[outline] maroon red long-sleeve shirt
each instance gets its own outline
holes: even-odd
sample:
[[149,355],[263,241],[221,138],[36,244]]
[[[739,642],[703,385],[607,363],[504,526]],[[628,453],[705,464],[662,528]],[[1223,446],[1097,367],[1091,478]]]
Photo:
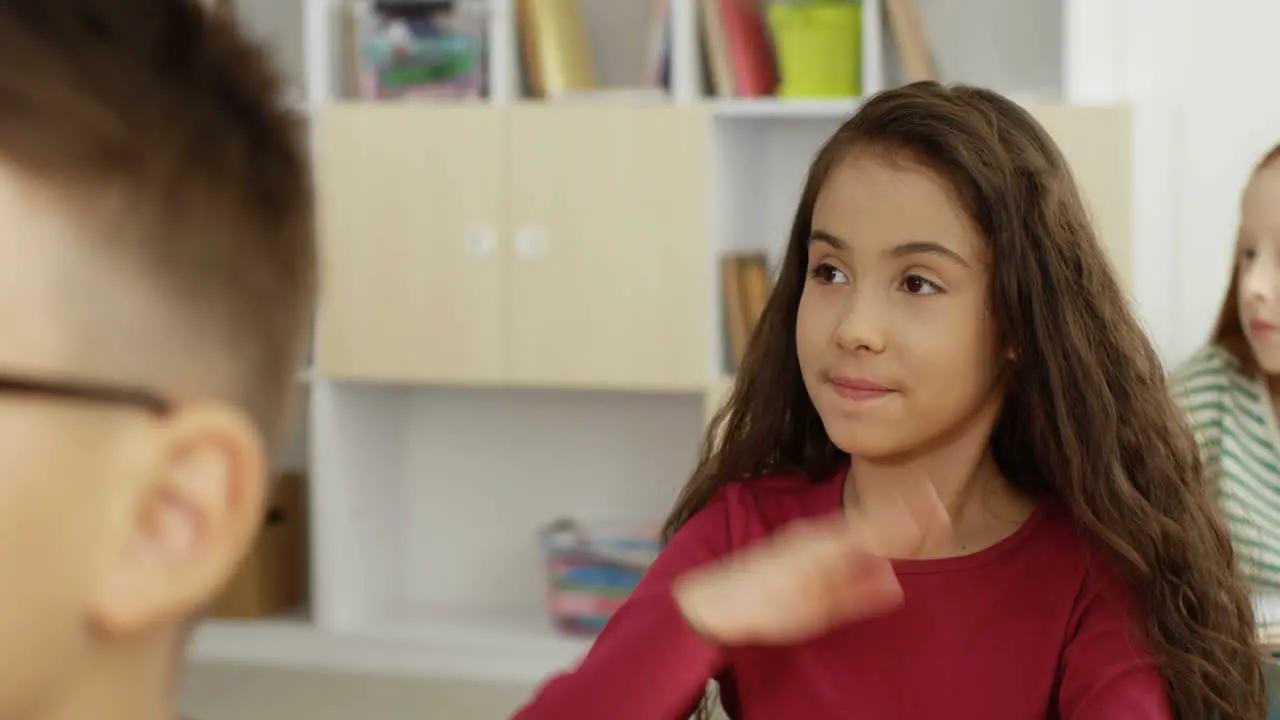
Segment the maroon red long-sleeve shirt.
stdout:
[[825,516],[841,508],[843,472],[821,484],[794,477],[767,478],[736,484],[723,491],[673,538],[627,603],[615,615],[577,668],[548,680],[514,720],[684,720],[699,700],[709,679],[719,680],[722,705],[735,720],[935,720],[1167,720],[1171,717],[1164,681],[1146,650],[1128,589],[1059,503],[1043,502],[1019,530],[997,545],[965,557],[894,562],[905,596],[905,606],[885,616],[857,622],[794,646],[717,648],[689,629],[672,598],[671,583],[678,575],[751,544],[797,519]]

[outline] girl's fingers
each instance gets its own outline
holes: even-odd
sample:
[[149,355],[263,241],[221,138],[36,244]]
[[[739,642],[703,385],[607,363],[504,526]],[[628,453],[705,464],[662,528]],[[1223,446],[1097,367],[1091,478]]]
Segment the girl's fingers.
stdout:
[[922,532],[927,536],[950,531],[950,519],[948,511],[938,495],[932,483],[926,481],[907,489],[903,496],[903,500],[907,510],[911,515]]
[[900,495],[894,501],[876,509],[876,513],[864,517],[866,532],[867,549],[878,555],[885,557],[908,557],[916,553],[924,539],[924,532]]
[[845,601],[845,607],[858,616],[877,614],[896,607],[902,603],[903,592],[889,560],[866,553],[860,553],[853,559],[847,575],[849,591]]
[[950,522],[948,514],[931,483],[927,481],[907,483],[893,501],[877,508],[872,513],[850,513],[846,522],[852,548],[864,548],[884,557],[911,557],[919,552],[926,540],[950,532]]

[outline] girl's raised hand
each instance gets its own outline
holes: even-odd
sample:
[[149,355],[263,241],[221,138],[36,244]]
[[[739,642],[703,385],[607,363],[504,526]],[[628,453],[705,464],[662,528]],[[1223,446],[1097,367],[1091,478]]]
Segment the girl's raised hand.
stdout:
[[723,645],[798,643],[854,620],[890,611],[902,603],[902,593],[889,558],[913,556],[927,539],[949,531],[948,516],[931,483],[921,481],[904,487],[896,502],[874,514],[849,512],[824,520],[796,523],[774,535],[765,544],[734,554],[722,562],[693,571],[675,581],[675,599],[689,625],[715,643]]

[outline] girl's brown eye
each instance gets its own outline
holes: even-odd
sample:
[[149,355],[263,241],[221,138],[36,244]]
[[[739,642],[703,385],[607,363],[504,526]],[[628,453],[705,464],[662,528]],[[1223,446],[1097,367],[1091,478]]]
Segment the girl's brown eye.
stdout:
[[903,281],[903,287],[909,294],[916,295],[930,295],[940,293],[941,289],[937,284],[919,275],[908,275]]
[[845,281],[843,272],[831,265],[826,263],[821,263],[814,267],[810,274],[812,277],[825,284],[833,284]]

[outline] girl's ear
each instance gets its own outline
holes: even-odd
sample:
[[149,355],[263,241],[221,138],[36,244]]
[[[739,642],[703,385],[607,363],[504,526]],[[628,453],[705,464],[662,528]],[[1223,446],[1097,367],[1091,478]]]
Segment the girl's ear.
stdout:
[[1010,348],[1007,352],[1007,359],[1011,362],[1016,362],[1018,358],[1018,354],[1014,349]]

